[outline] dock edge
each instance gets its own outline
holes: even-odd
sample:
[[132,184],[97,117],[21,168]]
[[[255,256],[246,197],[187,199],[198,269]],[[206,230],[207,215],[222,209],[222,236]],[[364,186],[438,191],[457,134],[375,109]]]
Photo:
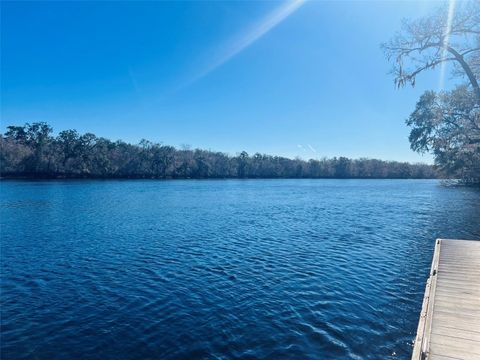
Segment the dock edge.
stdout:
[[414,346],[411,360],[423,360],[427,358],[429,347],[429,341],[434,305],[434,301],[430,301],[435,296],[437,273],[438,272],[439,258],[442,239],[437,239],[436,241],[432,263],[429,278],[427,279],[424,297],[420,314],[416,337],[414,341]]

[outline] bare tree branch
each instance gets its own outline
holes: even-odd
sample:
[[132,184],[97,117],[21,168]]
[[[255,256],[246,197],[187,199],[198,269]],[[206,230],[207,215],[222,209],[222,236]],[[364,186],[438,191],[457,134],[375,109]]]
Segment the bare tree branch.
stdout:
[[[444,62],[452,62],[458,64],[453,75],[460,75],[460,69],[467,78],[477,97],[480,104],[480,91],[478,75],[480,68],[480,20],[480,1],[471,1],[456,11],[449,28],[447,18],[448,10],[445,6],[441,7],[430,16],[413,21],[403,20],[402,32],[396,34],[389,42],[382,44],[383,49],[388,60],[393,61],[394,67],[393,73],[395,77],[394,82],[397,87],[405,86],[408,82],[414,87],[417,75],[426,70],[431,69]],[[451,53],[452,57],[446,57],[445,52]]]

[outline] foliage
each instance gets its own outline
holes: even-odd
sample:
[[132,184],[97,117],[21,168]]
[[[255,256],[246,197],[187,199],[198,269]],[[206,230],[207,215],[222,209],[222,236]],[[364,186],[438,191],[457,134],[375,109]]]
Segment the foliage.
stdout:
[[396,86],[403,86],[408,83],[414,85],[418,74],[428,69],[432,69],[441,64],[450,62],[455,65],[452,75],[465,79],[465,83],[450,91],[426,91],[416,104],[416,108],[405,123],[412,128],[409,138],[413,150],[420,152],[433,152],[435,159],[435,164],[450,177],[457,177],[467,184],[480,184],[480,88],[478,83],[480,72],[480,2],[476,1],[457,3],[458,9],[442,7],[430,16],[413,21],[404,21],[402,32],[398,33],[391,41],[383,45],[387,58],[394,62],[393,72]]
[[416,108],[407,121],[408,125],[413,127],[409,138],[413,150],[420,152],[432,151],[438,164],[445,172],[461,178],[468,184],[480,183],[480,107],[473,92],[466,87],[458,87],[454,91],[437,93],[430,91],[425,93],[418,102]]
[[52,136],[52,128],[43,122],[21,126],[9,126],[7,132],[0,136],[0,171],[3,177],[38,177],[139,178],[156,178],[160,179],[179,178],[368,178],[433,178],[438,176],[432,166],[427,165],[365,159],[352,160],[344,157],[306,161],[256,153],[252,157],[243,151],[236,156],[230,156],[224,153],[197,149],[192,150],[187,147],[180,149],[144,140],[137,145],[129,144],[122,141],[113,142],[90,133],[81,135],[74,130],[61,131],[57,136]]

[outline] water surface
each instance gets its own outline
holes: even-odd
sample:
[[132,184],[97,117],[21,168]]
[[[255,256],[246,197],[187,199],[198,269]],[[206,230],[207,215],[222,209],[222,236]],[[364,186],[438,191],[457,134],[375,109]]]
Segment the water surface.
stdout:
[[259,359],[309,358],[314,359],[406,359],[410,356],[435,238],[480,238],[480,192],[470,189],[441,187],[437,181],[417,180],[228,180],[224,181],[7,181],[1,182],[1,359],[60,359],[75,358],[98,359],[226,359],[230,358]]

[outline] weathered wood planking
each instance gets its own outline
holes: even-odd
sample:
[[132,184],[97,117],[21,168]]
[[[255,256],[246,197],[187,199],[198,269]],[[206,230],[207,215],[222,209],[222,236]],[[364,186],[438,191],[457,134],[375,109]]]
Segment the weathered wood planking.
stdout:
[[427,359],[480,359],[480,241],[468,240],[454,240],[438,239],[436,243],[429,279],[428,278],[412,356],[412,360]]

